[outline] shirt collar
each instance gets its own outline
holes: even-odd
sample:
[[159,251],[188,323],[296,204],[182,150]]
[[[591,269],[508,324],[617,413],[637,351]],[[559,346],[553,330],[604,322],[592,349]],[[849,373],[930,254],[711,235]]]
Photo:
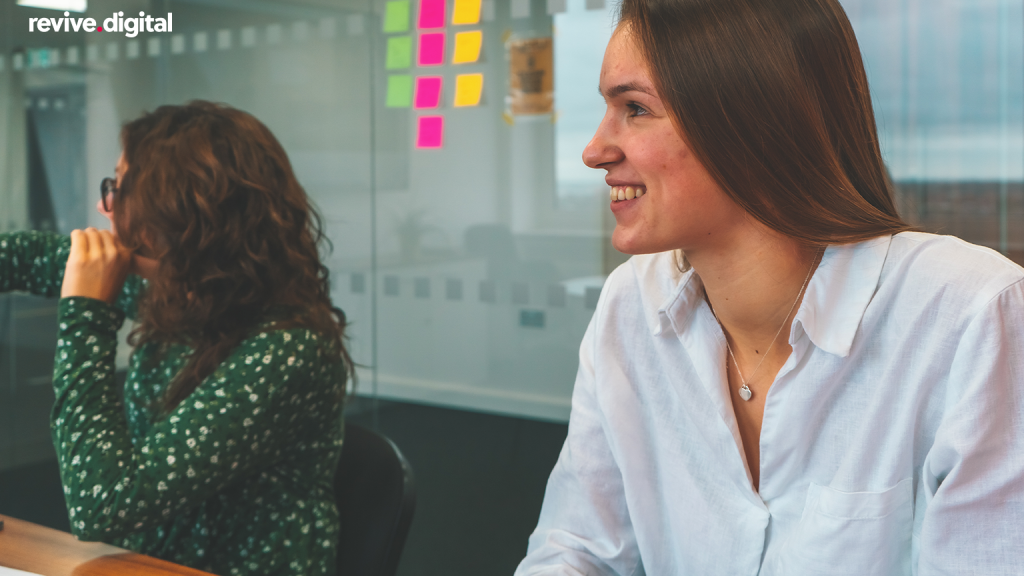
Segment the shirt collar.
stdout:
[[877,289],[892,237],[888,235],[853,244],[828,246],[818,267],[809,283],[802,303],[793,323],[793,330],[790,336],[790,344],[794,343],[797,326],[801,327],[817,347],[836,356],[844,357],[849,354],[855,335],[866,310]]
[[[794,320],[789,339],[791,345],[795,344],[797,330],[803,330],[816,346],[829,353],[842,357],[849,355],[854,337],[868,305],[876,290],[891,241],[891,236],[883,236],[854,244],[829,246],[808,285],[800,307]],[[680,274],[674,264],[674,258],[662,258],[657,263],[662,267],[671,262],[674,272],[666,280],[671,279],[676,285],[671,289],[662,282],[655,283],[656,289],[651,296],[661,295],[660,307],[646,306],[648,323],[653,335],[658,336],[671,329],[678,335],[684,334],[692,320],[694,311],[706,305],[701,278],[692,269]],[[653,260],[644,262],[648,266],[655,264]],[[641,274],[652,270],[638,270]]]
[[649,329],[654,336],[659,336],[678,325],[670,311],[692,300],[691,278],[697,278],[698,292],[702,294],[702,285],[692,270],[684,272],[679,269],[675,253],[670,251],[655,254],[634,256],[629,260],[637,279],[642,306]]

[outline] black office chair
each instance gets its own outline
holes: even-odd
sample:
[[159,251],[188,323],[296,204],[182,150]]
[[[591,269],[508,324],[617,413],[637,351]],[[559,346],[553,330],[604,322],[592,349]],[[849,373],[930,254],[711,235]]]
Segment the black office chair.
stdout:
[[343,448],[334,481],[335,497],[341,522],[341,529],[337,554],[337,576],[394,576],[412,519],[416,502],[415,481],[411,467],[395,444],[388,438],[366,428],[352,424],[346,424]]

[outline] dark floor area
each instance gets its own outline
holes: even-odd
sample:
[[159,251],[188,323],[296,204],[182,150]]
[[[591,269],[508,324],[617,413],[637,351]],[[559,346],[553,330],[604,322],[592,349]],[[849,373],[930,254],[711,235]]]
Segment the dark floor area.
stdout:
[[[536,523],[548,474],[554,464],[567,432],[567,425],[398,402],[378,402],[376,420],[369,400],[358,399],[350,404],[349,421],[373,428],[393,439],[412,465],[417,483],[417,508],[399,569],[399,576],[458,575],[511,575],[525,551],[527,538]],[[0,473],[0,513],[64,530],[69,529],[56,462],[52,461]]]

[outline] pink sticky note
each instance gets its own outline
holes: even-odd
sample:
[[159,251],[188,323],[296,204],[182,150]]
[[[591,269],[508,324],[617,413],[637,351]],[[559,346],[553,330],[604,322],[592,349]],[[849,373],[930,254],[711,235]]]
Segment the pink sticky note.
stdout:
[[444,27],[445,21],[445,0],[420,0],[419,7],[419,12],[418,29],[424,29],[439,28]]
[[437,108],[439,104],[442,85],[442,77],[417,77],[414,104],[415,109]]
[[422,116],[418,118],[417,148],[442,148],[442,143],[444,120],[444,116]]
[[421,34],[419,39],[418,66],[426,66],[439,65],[443,64],[445,43],[445,35],[442,31],[441,33],[431,33]]

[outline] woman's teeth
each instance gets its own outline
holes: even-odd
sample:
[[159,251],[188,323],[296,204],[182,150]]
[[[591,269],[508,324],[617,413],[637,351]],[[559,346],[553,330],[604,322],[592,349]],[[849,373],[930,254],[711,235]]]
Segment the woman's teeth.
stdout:
[[610,198],[612,202],[628,200],[641,197],[646,193],[646,189],[642,187],[622,186],[617,186],[610,189]]

